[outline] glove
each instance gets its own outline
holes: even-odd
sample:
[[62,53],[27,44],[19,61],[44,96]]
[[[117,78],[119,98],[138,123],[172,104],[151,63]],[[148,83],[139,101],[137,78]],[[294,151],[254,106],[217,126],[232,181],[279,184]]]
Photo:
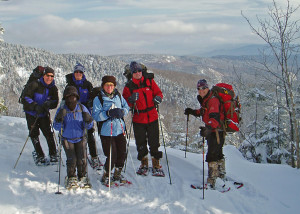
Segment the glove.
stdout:
[[38,105],[36,105],[35,108],[35,110],[37,114],[38,115],[42,114],[44,112],[44,108],[42,106]]
[[132,93],[132,94],[128,99],[129,102],[131,103],[135,103],[139,98],[139,93],[137,92],[136,92]]
[[111,110],[107,111],[107,116],[113,118],[122,119],[120,118],[124,117],[124,110],[123,110],[119,108],[115,108],[113,109],[109,109]]
[[205,108],[201,108],[200,111],[200,116],[203,116],[205,113],[206,109]]
[[200,127],[200,135],[203,137],[208,137],[210,135],[211,131],[209,128],[205,127]]
[[59,112],[57,114],[55,118],[55,120],[57,123],[61,123],[62,122],[64,117],[65,117],[67,112],[66,113],[66,109],[62,108],[61,108]]
[[93,120],[93,119],[89,113],[87,112],[82,112],[83,121],[87,123],[91,123]]
[[196,116],[196,110],[194,110],[190,108],[186,108],[184,114],[187,115],[192,114],[190,115]]
[[155,96],[153,100],[155,105],[157,105],[161,103],[162,102],[162,98],[159,96]]
[[50,107],[51,103],[51,101],[46,101],[42,104],[42,108],[43,107],[45,111],[48,111]]

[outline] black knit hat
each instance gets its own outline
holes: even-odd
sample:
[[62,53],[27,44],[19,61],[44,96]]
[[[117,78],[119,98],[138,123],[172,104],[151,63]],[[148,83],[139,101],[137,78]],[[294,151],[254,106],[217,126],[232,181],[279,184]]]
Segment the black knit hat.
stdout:
[[52,73],[54,76],[55,74],[54,70],[50,67],[46,66],[48,67],[45,67],[43,75],[50,73]]
[[63,96],[64,99],[66,99],[66,97],[73,95],[77,97],[77,100],[79,100],[79,97],[76,87],[72,86],[68,86],[64,91]]
[[115,87],[117,85],[116,80],[117,79],[113,76],[105,76],[102,78],[102,82],[101,87],[102,87],[102,89],[105,84],[106,83],[110,82],[114,84]]

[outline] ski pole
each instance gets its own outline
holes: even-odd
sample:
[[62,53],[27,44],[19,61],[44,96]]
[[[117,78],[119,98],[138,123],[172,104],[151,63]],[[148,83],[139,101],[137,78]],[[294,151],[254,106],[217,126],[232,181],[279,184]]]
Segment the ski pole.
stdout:
[[158,114],[158,119],[160,124],[162,136],[164,147],[166,159],[168,171],[170,182],[170,184],[172,184],[170,172],[169,167],[167,154],[166,149],[164,138],[163,129],[162,130],[162,125],[160,117],[159,107],[158,105],[156,106]]
[[63,112],[62,116],[63,114],[61,125],[60,135],[59,137],[60,141],[59,148],[59,169],[58,184],[58,191],[54,194],[62,194],[59,190],[59,188],[61,180],[60,181],[61,175],[61,166],[62,160],[61,156],[62,144],[63,136],[62,138],[63,134],[63,125],[64,117],[66,114],[66,110],[65,108],[62,110]]
[[124,174],[126,170],[127,161],[129,146],[131,133],[133,122],[134,111],[136,104],[135,102],[133,107],[131,121],[129,132],[127,145],[126,150],[126,156],[124,168]]
[[111,134],[110,143],[110,147],[109,162],[109,190],[110,192],[111,182],[111,162],[112,148],[112,137],[113,125],[112,118],[111,121]]
[[27,143],[31,133],[37,122],[39,117],[37,116],[32,126],[31,125],[31,130],[30,130],[27,138],[20,153],[18,158],[14,166],[14,170],[15,169],[22,154],[25,147]]
[[202,137],[203,143],[203,201],[204,199],[204,145],[205,141],[204,137]]
[[185,155],[185,159],[186,157],[187,146],[188,134],[188,126],[189,118],[189,114],[187,114],[187,123],[186,128],[187,126],[186,131],[186,142]]

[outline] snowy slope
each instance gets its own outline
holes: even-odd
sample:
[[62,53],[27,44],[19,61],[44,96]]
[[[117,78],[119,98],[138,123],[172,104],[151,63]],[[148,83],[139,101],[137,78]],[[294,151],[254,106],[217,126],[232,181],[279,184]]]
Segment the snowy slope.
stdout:
[[[25,119],[21,118],[6,117],[2,116],[0,120],[0,185],[0,213],[8,214],[13,213],[114,213],[130,214],[135,213],[198,213],[245,213],[249,214],[266,213],[299,213],[300,205],[299,201],[300,185],[300,171],[284,165],[269,165],[250,163],[243,158],[237,149],[232,146],[225,146],[224,151],[226,158],[227,175],[232,178],[243,181],[245,186],[239,190],[233,189],[226,193],[209,190],[205,192],[205,199],[202,200],[202,190],[194,190],[190,188],[190,183],[202,183],[202,155],[198,154],[187,153],[187,158],[184,158],[184,152],[167,148],[167,152],[171,171],[172,185],[170,185],[169,177],[159,178],[150,176],[146,177],[137,177],[134,173],[133,165],[136,169],[140,163],[136,160],[136,152],[134,142],[130,143],[130,152],[133,157],[133,164],[129,157],[125,176],[134,183],[129,187],[112,188],[110,192],[97,180],[100,176],[95,173],[89,167],[89,175],[94,189],[88,190],[66,191],[61,181],[60,189],[63,194],[59,195],[55,194],[57,190],[58,175],[56,166],[38,167],[34,165],[31,154],[33,147],[29,140],[15,170],[13,168],[27,137],[28,133]],[[161,163],[167,176],[168,174],[165,157]],[[45,139],[41,136],[42,146],[47,154],[47,147]],[[98,137],[97,139],[102,161],[104,160]],[[62,166],[62,181],[66,173],[66,168]],[[205,175],[207,175],[207,166],[205,162]]]

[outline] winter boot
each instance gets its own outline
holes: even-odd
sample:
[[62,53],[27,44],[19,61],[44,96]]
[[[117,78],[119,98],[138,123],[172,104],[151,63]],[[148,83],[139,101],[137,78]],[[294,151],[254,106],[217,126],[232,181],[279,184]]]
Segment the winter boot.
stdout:
[[92,186],[89,179],[87,178],[89,177],[84,177],[86,176],[82,177],[79,179],[79,184],[80,188],[82,188],[87,189],[92,187]]
[[38,166],[45,166],[49,165],[49,161],[42,155],[39,155],[34,151],[33,150],[32,154],[34,161],[34,163]]
[[165,175],[162,169],[162,167],[159,162],[159,159],[157,159],[153,157],[152,158],[152,174],[153,176],[164,177]]
[[78,182],[78,181],[77,177],[66,177],[66,185],[65,183],[66,189],[67,189],[69,190],[78,188],[79,187]]
[[224,180],[226,176],[225,164],[225,160],[224,158],[218,161],[218,167],[219,175],[218,177]]
[[50,163],[57,163],[59,160],[59,155],[57,150],[56,153],[51,155],[49,155],[50,159]]
[[121,173],[122,171],[122,167],[116,167],[114,171],[113,178],[114,181],[117,181],[121,183],[126,183],[126,179],[124,177]]
[[98,157],[96,156],[97,157],[92,157],[91,160],[90,164],[93,169],[97,170],[101,170],[103,165]]
[[212,189],[216,188],[215,187],[215,182],[217,178],[219,175],[218,166],[218,162],[216,161],[212,161],[214,162],[208,162],[208,175],[207,182]]
[[141,161],[141,164],[137,172],[138,175],[142,175],[146,176],[148,173],[148,156],[144,156]]

